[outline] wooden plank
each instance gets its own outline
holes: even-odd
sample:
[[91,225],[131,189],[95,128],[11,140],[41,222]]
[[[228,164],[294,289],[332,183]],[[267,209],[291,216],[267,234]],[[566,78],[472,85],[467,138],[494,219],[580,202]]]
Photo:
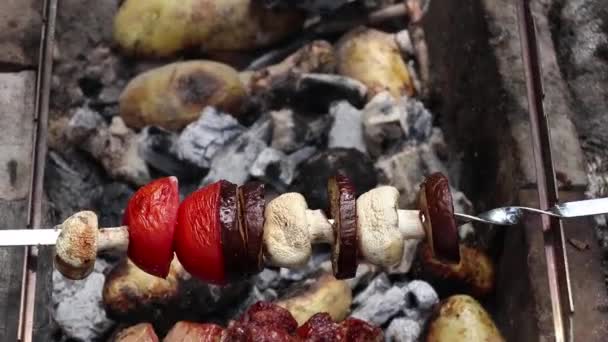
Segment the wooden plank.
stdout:
[[41,10],[43,1],[33,0],[2,0],[0,3],[0,69],[22,70],[28,68],[33,68],[37,63],[42,19],[41,18]]
[[[11,229],[25,227],[27,223],[27,200],[29,189],[32,148],[32,142],[35,89],[35,71],[24,71],[16,73],[0,73],[0,229]],[[1,248],[0,253],[0,317],[0,341],[15,341],[17,337],[17,328],[19,316],[19,308],[24,252],[24,248]]]

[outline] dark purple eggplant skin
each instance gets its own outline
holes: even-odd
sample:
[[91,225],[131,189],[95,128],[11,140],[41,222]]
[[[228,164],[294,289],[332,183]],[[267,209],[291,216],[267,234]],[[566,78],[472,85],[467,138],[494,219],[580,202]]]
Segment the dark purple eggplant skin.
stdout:
[[224,262],[225,272],[229,281],[234,281],[240,279],[243,273],[243,265],[242,261],[245,255],[246,247],[245,238],[240,229],[238,221],[237,185],[221,179],[220,190],[219,220],[221,227],[221,234],[222,250],[224,258]]
[[426,196],[426,207],[421,208],[421,212],[425,213],[426,217],[430,222],[431,232],[432,236],[433,250],[437,258],[452,263],[460,263],[460,255],[458,229],[454,216],[453,202],[447,177],[441,173],[437,172],[432,174],[427,177],[421,186]]
[[332,263],[334,276],[338,279],[347,279],[355,276],[358,264],[357,213],[356,215],[356,191],[354,185],[347,176],[342,173],[338,173],[329,179],[328,186],[328,193],[330,212],[335,221],[334,228],[334,245],[332,249]]
[[246,248],[245,259],[241,261],[245,266],[245,272],[248,274],[255,274],[261,272],[264,268],[262,251],[263,241],[264,224],[265,196],[265,185],[260,182],[248,182],[238,188],[237,194],[239,205],[240,223],[245,236]]

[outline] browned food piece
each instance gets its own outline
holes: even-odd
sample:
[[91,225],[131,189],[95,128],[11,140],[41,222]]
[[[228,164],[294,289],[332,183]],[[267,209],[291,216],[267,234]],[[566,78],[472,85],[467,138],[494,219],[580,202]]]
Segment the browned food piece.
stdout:
[[221,340],[224,329],[218,325],[206,323],[198,323],[185,321],[181,321],[176,323],[163,340],[163,342],[218,342]]
[[295,319],[294,319],[289,311],[275,304],[267,302],[258,302],[249,307],[249,308],[239,319],[240,322],[244,324],[255,324],[265,326],[272,326],[285,331],[291,334],[295,331],[298,325]]
[[460,249],[461,261],[457,264],[449,263],[445,263],[435,258],[428,243],[421,243],[419,247],[420,260],[425,274],[431,277],[430,282],[435,283],[441,283],[441,285],[454,285],[451,287],[461,288],[466,292],[478,297],[482,297],[493,291],[495,284],[495,275],[494,264],[486,254],[480,250],[460,244]]
[[248,310],[236,320],[230,322],[224,337],[226,341],[270,341],[293,341],[294,337],[292,335],[295,331],[297,327],[297,323],[288,311],[279,306],[269,302],[257,302],[248,308]]
[[358,242],[357,237],[357,221],[356,198],[356,192],[353,184],[348,177],[340,173],[329,179],[328,186],[328,195],[331,215],[334,220],[333,228],[334,234],[334,243],[332,247],[332,264],[334,276],[338,279],[345,279],[354,277],[357,269]]
[[395,98],[399,98],[404,95],[411,96],[415,93],[412,79],[395,40],[394,35],[377,30],[364,27],[359,27],[344,35],[337,44],[336,50],[337,60],[337,70],[339,74],[358,80],[368,87],[368,95],[370,99],[380,92],[387,91]]
[[264,193],[265,189],[264,184],[259,182],[249,182],[238,188],[237,193],[239,208],[239,217],[240,229],[244,232],[246,243],[246,256],[243,261],[245,271],[250,274],[256,274],[264,269],[262,249],[263,243],[264,211],[265,207]]
[[333,321],[328,313],[317,313],[310,318],[307,322],[298,328],[296,332],[298,336],[308,342],[323,342],[344,341],[346,330],[338,324]]
[[295,74],[314,73],[331,73],[335,68],[335,59],[333,47],[329,42],[322,40],[316,40],[304,46],[279,63],[256,71],[245,71],[240,73],[241,80],[251,95],[267,95],[276,85],[284,82]]
[[278,42],[301,28],[305,18],[302,12],[291,10],[270,10],[265,8],[262,1],[252,0],[192,0],[187,2],[166,0],[123,0],[114,21],[113,39],[125,54],[149,57],[164,57],[173,56],[186,49],[194,49],[206,51],[235,51],[250,50],[267,46]]
[[213,61],[200,60],[176,62],[152,69],[138,75],[129,82],[122,92],[119,99],[119,113],[127,126],[138,129],[151,125],[159,126],[169,130],[181,130],[188,124],[198,119],[202,110],[209,106],[238,117],[246,96],[246,92],[236,70],[227,65]]
[[446,262],[456,263],[460,262],[458,228],[454,216],[453,202],[447,177],[440,173],[433,173],[425,179],[421,186],[419,202],[420,214],[421,220],[426,231],[427,238],[433,254],[438,258]]
[[306,285],[294,291],[276,303],[278,305],[289,310],[299,325],[303,324],[315,314],[321,312],[327,312],[334,321],[341,321],[348,315],[352,302],[352,290],[346,281],[342,280],[338,280],[330,274],[326,274],[310,285]]
[[236,194],[237,190],[237,185],[221,179],[220,184],[219,215],[222,249],[225,271],[229,281],[235,281],[241,279],[245,271],[244,266],[246,266],[243,261],[246,256],[246,245],[245,234],[241,226],[238,222],[237,215],[238,214],[237,207],[238,203]]
[[383,331],[378,327],[373,326],[366,322],[358,319],[353,318],[349,318],[340,323],[341,328],[344,329],[344,333],[345,337],[344,342],[380,342],[384,341]]
[[170,268],[169,274],[166,279],[157,277],[144,272],[128,259],[121,261],[106,277],[102,293],[103,303],[107,313],[112,318],[129,321],[135,321],[139,319],[153,319],[155,313],[158,309],[169,305],[179,297],[179,277],[183,269],[175,257]]
[[458,342],[483,341],[486,342],[504,342],[505,340],[489,315],[477,301],[470,297],[465,295],[456,295],[450,297],[443,301],[438,309],[434,314],[430,322],[425,342],[445,342],[443,341]]
[[153,328],[150,323],[141,323],[122,330],[117,334],[113,340],[115,342],[159,342],[159,339],[155,333]]
[[244,324],[237,322],[233,322],[229,327],[224,334],[223,341],[238,342],[301,342],[301,341],[284,330],[278,328],[273,326],[266,326],[255,324]]

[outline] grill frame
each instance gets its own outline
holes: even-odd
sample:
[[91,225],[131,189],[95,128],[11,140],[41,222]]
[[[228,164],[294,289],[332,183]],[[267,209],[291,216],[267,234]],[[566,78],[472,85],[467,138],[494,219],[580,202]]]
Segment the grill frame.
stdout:
[[[538,57],[538,49],[533,18],[531,13],[529,0],[514,0],[517,4],[519,33],[522,44],[522,57],[525,65],[529,107],[529,115],[533,140],[534,158],[536,163],[537,187],[541,207],[548,207],[558,202],[558,197],[552,155],[548,121],[543,109],[542,78]],[[37,70],[33,144],[31,179],[28,201],[28,228],[41,228],[44,171],[46,162],[48,117],[53,63],[52,56],[55,40],[55,27],[59,0],[44,0],[43,9],[40,48]],[[543,219],[541,223],[544,240],[553,316],[556,341],[569,341],[573,339],[572,317],[574,312],[563,228],[561,221],[554,219]],[[21,285],[21,293],[18,328],[18,340],[25,342],[33,341],[36,293],[36,284],[39,248],[26,246]]]

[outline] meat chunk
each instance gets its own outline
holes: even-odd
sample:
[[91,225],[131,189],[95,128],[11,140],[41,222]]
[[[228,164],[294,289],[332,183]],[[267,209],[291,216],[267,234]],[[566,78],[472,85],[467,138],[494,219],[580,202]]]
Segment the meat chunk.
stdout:
[[191,341],[204,342],[218,342],[221,340],[224,329],[218,325],[212,324],[207,324],[184,321],[180,321],[175,324],[164,339],[163,342],[187,342]]

